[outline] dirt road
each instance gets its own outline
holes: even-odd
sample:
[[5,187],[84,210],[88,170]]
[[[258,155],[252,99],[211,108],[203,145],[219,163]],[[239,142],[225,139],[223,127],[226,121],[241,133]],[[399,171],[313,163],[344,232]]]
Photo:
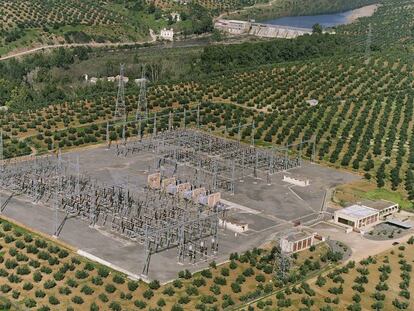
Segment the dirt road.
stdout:
[[0,61],[6,60],[19,57],[24,56],[38,52],[48,50],[55,49],[63,47],[63,48],[86,47],[91,47],[95,48],[100,47],[106,47],[129,46],[136,45],[138,44],[153,43],[156,41],[157,37],[152,29],[150,29],[150,34],[151,38],[150,40],[126,42],[108,43],[99,43],[95,42],[85,43],[74,43],[60,44],[48,45],[42,46],[19,52],[15,52],[2,57],[0,57]]

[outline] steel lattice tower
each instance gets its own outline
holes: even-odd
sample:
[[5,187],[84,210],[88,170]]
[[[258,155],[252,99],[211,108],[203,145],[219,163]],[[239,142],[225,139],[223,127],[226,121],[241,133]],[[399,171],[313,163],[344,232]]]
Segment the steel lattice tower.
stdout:
[[116,102],[116,107],[115,111],[114,118],[119,119],[126,121],[126,111],[125,100],[124,71],[124,64],[120,64],[120,72],[118,84],[118,92]]
[[141,117],[141,109],[144,109],[145,117],[146,119],[148,115],[147,99],[146,92],[146,81],[147,83],[145,72],[145,64],[142,69],[142,73],[140,83],[140,90],[139,97],[136,114],[136,120],[139,120]]

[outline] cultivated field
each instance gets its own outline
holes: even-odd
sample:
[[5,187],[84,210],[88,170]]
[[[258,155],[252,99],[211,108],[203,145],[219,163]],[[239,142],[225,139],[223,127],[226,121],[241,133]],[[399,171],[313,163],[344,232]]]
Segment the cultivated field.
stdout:
[[[272,277],[277,270],[271,249],[255,249],[244,254],[231,254],[229,263],[216,267],[213,262],[209,268],[193,275],[187,271],[180,272],[177,280],[161,287],[157,280],[147,284],[130,280],[123,275],[78,256],[65,246],[2,220],[0,230],[0,277],[2,281],[0,286],[3,308],[19,309],[24,308],[38,310],[122,310],[160,308],[156,310],[204,310],[208,308],[216,310],[228,308],[273,291],[284,285]],[[289,282],[296,282],[327,266],[330,256],[327,248],[323,243],[313,251],[303,252],[293,260],[290,272]]]
[[352,261],[341,267],[336,268],[328,273],[324,273],[307,283],[281,291],[255,304],[256,309],[271,310],[276,306],[284,310],[321,310],[325,311],[334,310],[411,310],[413,302],[412,293],[413,284],[410,280],[413,276],[412,261],[414,254],[413,237],[407,243],[394,247],[388,251],[377,256],[368,258],[356,263]]

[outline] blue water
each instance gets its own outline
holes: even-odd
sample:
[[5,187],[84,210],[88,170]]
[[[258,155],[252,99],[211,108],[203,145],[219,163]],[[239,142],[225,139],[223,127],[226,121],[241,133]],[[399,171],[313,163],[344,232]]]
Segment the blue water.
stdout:
[[298,16],[284,17],[265,21],[261,21],[260,23],[267,24],[295,27],[306,28],[312,28],[312,26],[318,23],[324,28],[327,28],[343,24],[348,24],[348,19],[347,21],[348,16],[352,14],[353,10],[352,10],[341,13],[329,14],[306,16]]

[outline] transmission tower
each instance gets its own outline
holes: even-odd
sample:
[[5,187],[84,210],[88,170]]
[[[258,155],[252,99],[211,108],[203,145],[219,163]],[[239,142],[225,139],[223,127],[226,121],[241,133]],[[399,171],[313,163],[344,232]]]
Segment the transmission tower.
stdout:
[[371,46],[372,42],[372,29],[371,22],[368,26],[368,33],[366,41],[365,50],[365,65],[368,65],[370,61]]
[[116,119],[120,119],[126,121],[126,111],[125,100],[124,69],[124,64],[120,64],[120,72],[118,84],[118,90],[116,102],[116,106],[114,118]]
[[146,91],[146,81],[147,83],[146,76],[146,72],[145,65],[143,65],[141,78],[140,81],[140,90],[139,97],[136,114],[136,120],[142,119],[141,118],[141,110],[143,109],[145,114],[145,118],[147,118],[148,114],[147,102]]
[[277,278],[282,281],[285,282],[287,275],[288,275],[291,264],[290,260],[288,255],[283,252],[280,247],[277,247],[273,250],[272,251],[274,259],[274,263],[273,270]]

